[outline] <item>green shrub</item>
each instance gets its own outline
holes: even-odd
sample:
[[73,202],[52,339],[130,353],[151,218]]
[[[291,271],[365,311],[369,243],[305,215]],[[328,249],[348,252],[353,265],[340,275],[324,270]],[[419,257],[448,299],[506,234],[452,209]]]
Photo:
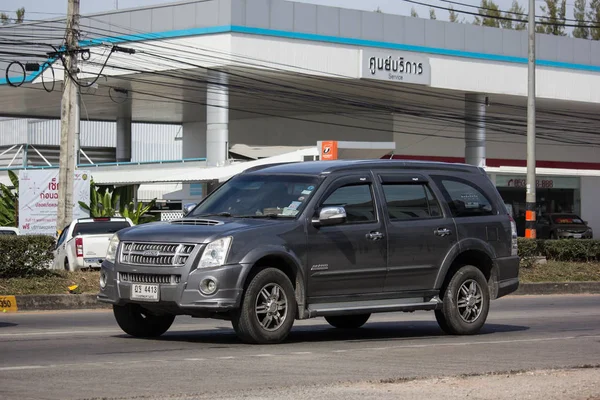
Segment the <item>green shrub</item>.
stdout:
[[585,262],[600,261],[600,240],[573,240],[569,239],[555,240],[543,240],[539,239],[535,240],[522,238],[519,238],[518,242],[519,250],[519,254],[525,265],[535,257],[545,257],[549,260],[572,262]]
[[41,274],[47,272],[53,260],[53,251],[55,244],[55,238],[50,236],[36,235],[13,236],[3,235],[0,238],[0,278],[8,278],[27,277]]

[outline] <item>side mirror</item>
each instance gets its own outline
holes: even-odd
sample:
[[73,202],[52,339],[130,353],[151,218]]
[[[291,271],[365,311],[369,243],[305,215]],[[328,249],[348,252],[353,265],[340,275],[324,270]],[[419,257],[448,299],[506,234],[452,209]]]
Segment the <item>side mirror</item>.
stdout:
[[341,224],[345,223],[347,218],[346,210],[342,207],[324,207],[319,211],[319,215],[318,219],[313,219],[313,224],[317,226],[329,226]]
[[184,217],[188,215],[196,206],[198,204],[194,203],[188,203],[183,206],[183,215]]

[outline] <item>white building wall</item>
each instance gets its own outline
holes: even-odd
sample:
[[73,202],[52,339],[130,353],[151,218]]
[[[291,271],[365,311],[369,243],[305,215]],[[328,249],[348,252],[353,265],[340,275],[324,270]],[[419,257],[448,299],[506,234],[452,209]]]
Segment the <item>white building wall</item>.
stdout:
[[286,146],[305,146],[316,145],[319,140],[373,141],[392,141],[392,119],[390,115],[370,116],[349,116],[325,114],[318,115],[300,115],[287,118],[280,117],[257,118],[230,121],[230,144],[245,144],[253,146],[267,146],[271,145]]
[[4,118],[0,120],[0,146],[11,146],[15,144],[22,144],[27,142],[27,120],[21,119]]
[[[396,154],[407,155],[418,155],[448,157],[464,157],[465,144],[464,139],[464,122],[460,121],[451,123],[423,118],[397,115],[394,118],[394,140],[396,144]],[[568,145],[558,142],[545,140],[538,138],[536,145],[536,159],[544,161],[582,162],[598,163],[599,159],[597,148],[583,145],[579,146]],[[486,146],[486,158],[526,160],[526,132],[522,131],[522,135],[515,135],[500,131],[488,126],[486,130],[487,139]]]
[[600,177],[581,177],[581,217],[588,222],[590,227],[594,230],[594,239],[600,239],[600,210],[598,206],[598,201],[600,198]]

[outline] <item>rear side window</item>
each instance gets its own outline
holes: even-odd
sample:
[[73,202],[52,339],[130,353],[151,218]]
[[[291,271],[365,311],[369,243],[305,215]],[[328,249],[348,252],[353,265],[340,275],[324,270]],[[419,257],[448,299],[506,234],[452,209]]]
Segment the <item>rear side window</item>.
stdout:
[[80,223],[75,225],[72,236],[83,235],[104,234],[115,233],[120,230],[126,228],[130,226],[126,221],[104,221],[100,222]]
[[16,235],[16,232],[11,230],[0,230],[0,235]]
[[385,183],[383,187],[385,197],[389,216],[391,220],[400,220],[430,218],[440,216],[440,208],[431,191],[425,184],[415,184]]
[[375,208],[370,184],[353,185],[343,186],[337,189],[323,202],[323,206],[344,206],[347,214],[347,223],[351,223],[372,222],[376,221]]
[[445,193],[449,207],[453,216],[458,218],[462,217],[485,216],[495,215],[495,210],[493,204],[489,198],[485,195],[483,190],[475,184],[471,182],[457,178],[449,177],[437,177],[436,181]]

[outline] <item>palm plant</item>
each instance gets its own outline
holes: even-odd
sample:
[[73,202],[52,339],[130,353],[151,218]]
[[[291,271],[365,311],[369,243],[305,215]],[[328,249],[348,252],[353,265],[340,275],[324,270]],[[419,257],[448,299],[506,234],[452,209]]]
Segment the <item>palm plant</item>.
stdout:
[[18,227],[18,210],[19,208],[18,203],[19,177],[12,171],[8,171],[8,174],[13,187],[12,189],[3,184],[0,184],[0,226]]

